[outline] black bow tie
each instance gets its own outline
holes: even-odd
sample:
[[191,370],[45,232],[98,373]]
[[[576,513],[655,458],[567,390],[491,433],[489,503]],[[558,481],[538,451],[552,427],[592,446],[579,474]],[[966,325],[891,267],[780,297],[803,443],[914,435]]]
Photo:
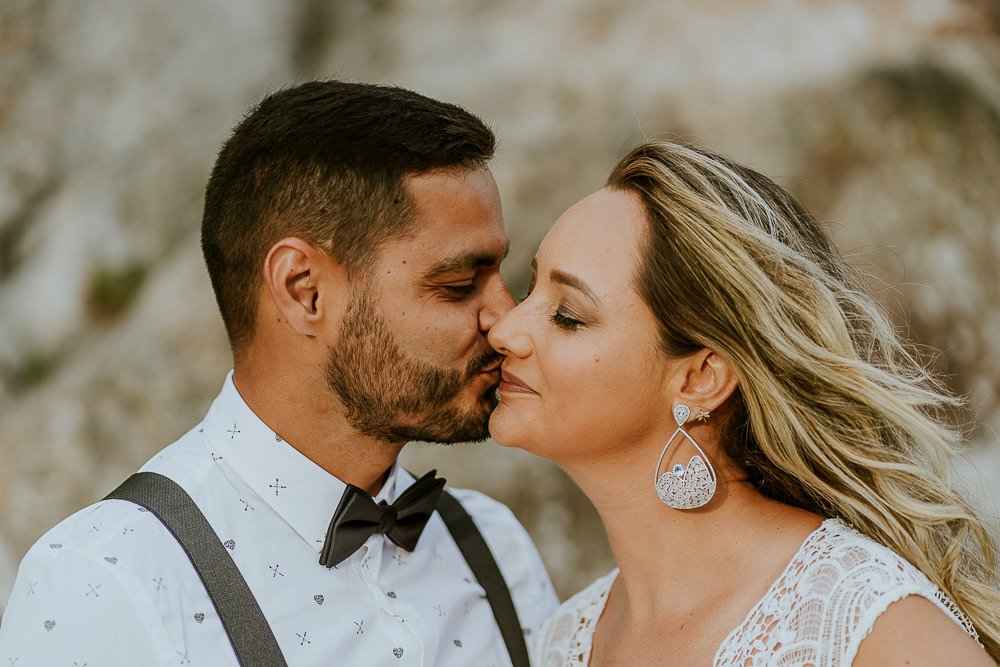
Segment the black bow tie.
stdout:
[[432,470],[413,483],[391,505],[383,500],[377,504],[370,495],[358,487],[348,484],[331,521],[319,562],[328,568],[335,566],[353,554],[374,534],[383,534],[396,545],[408,551],[413,551],[427,522],[434,511],[445,484],[445,479],[435,477],[436,470]]

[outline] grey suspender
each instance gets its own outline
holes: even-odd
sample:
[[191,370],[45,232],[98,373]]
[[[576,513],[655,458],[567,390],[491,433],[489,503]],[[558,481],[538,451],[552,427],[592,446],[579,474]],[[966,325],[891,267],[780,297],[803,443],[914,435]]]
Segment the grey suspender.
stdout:
[[[132,502],[152,512],[175,537],[190,559],[217,611],[241,666],[285,667],[286,663],[271,629],[253,595],[230,555],[200,510],[183,488],[165,476],[150,472],[141,472],[133,475],[105,498]],[[509,589],[485,541],[469,515],[457,499],[445,490],[439,502],[438,510],[462,554],[485,592],[514,667],[529,667],[527,648]]]
[[129,501],[147,509],[157,517],[178,541],[190,559],[217,611],[240,664],[246,667],[251,666],[284,667],[286,663],[271,629],[253,595],[229,553],[193,500],[180,486],[165,476],[150,472],[141,472],[133,475],[105,498]]
[[487,544],[468,513],[455,497],[445,490],[440,497],[437,509],[467,563],[485,592],[514,667],[529,667],[529,658],[524,636],[509,589]]

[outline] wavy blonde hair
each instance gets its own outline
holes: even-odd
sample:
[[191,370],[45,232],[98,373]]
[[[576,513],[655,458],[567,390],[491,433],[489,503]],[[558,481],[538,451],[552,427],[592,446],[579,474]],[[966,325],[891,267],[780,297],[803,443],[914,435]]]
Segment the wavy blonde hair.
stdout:
[[606,187],[638,195],[647,215],[646,245],[634,283],[660,324],[662,345],[668,355],[684,355],[706,347],[723,354],[734,365],[741,384],[729,403],[720,440],[724,451],[765,495],[828,517],[839,517],[911,562],[952,599],[973,622],[990,656],[1000,660],[1000,604],[994,544],[971,508],[949,485],[949,463],[961,438],[945,421],[946,410],[961,403],[943,389],[899,338],[892,324],[854,271],[845,264],[813,218],[788,193],[764,175],[701,148],[662,141],[647,141],[632,149],[613,169]]

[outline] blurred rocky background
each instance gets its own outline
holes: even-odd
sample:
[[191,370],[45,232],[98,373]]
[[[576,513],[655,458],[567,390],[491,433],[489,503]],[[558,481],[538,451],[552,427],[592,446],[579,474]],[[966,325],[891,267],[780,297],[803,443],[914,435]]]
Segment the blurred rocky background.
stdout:
[[[959,479],[984,514],[996,520],[1000,479],[1000,186],[1000,7],[995,0],[780,0],[693,2],[674,0],[369,0],[273,2],[258,0],[89,1],[3,0],[0,10],[0,603],[5,600],[19,559],[30,544],[60,518],[102,496],[139,465],[201,418],[232,362],[197,246],[202,189],[216,151],[237,119],[264,94],[289,83],[328,76],[398,84],[462,104],[490,121],[503,138],[495,168],[514,245],[505,270],[513,289],[523,291],[530,257],[549,224],[572,202],[600,186],[616,155],[643,136],[678,137],[716,148],[775,176],[826,221],[842,249],[864,266],[903,330],[927,348],[955,391],[968,395],[969,450],[955,466]],[[456,484],[478,487],[508,503],[532,532],[563,597],[611,567],[601,527],[589,504],[557,469],[529,455],[489,445],[410,448],[409,465],[440,468]]]

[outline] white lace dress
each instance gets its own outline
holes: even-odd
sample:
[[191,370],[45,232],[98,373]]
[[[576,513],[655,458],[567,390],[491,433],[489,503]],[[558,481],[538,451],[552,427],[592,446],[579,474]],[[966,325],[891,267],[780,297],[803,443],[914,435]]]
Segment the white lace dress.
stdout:
[[[892,603],[911,595],[923,596],[937,605],[978,642],[979,638],[970,620],[920,571],[898,555],[835,519],[829,519],[809,535],[766,594],[720,645],[713,660],[713,666],[764,667],[814,665],[818,667],[850,666],[863,639],[868,635],[879,615]],[[532,664],[538,667],[587,667],[593,634],[618,571],[614,570],[565,602],[543,628],[534,647]]]

